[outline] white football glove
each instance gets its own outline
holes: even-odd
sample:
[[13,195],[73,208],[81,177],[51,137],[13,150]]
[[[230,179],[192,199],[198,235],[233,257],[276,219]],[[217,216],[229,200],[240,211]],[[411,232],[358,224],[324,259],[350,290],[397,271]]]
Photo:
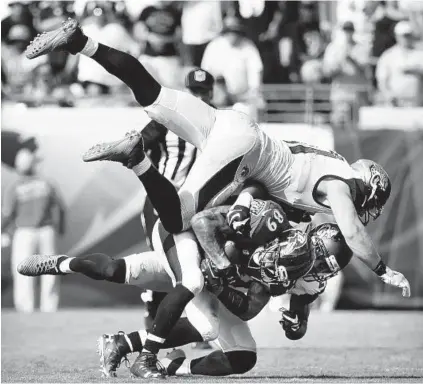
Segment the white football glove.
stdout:
[[405,297],[410,297],[411,293],[411,290],[410,285],[408,281],[404,276],[402,273],[393,270],[388,267],[386,267],[386,273],[380,276],[381,280],[385,283],[399,288],[402,288],[402,296]]

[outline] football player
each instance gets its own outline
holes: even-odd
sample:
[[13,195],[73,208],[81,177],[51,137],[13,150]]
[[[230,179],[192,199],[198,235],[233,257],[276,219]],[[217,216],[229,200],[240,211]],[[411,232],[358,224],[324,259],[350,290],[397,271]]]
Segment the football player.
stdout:
[[[197,149],[177,136],[162,125],[152,120],[140,131],[144,141],[145,150],[148,151],[150,159],[160,173],[173,183],[177,191],[183,185],[189,172],[193,165],[196,158]],[[210,105],[213,97],[213,93],[214,77],[206,71],[197,68],[188,72],[185,78],[185,85],[187,90],[192,94]],[[158,292],[147,292],[149,293],[141,295],[146,305],[146,315],[145,322],[147,330],[151,327],[157,312],[158,307],[160,303],[166,295],[166,293]],[[141,216],[141,220],[147,242],[153,251],[151,237],[153,228],[158,217],[150,200],[147,196]],[[208,343],[198,343],[194,346],[204,349],[209,348]],[[144,300],[145,296],[151,300]]]
[[[259,312],[267,302],[271,291],[270,286],[274,291],[280,285],[284,292],[289,285],[289,282],[300,278],[312,268],[315,254],[309,252],[307,237],[301,230],[286,235],[287,240],[271,244],[267,247],[260,247],[257,255],[252,251],[250,263],[244,263],[246,276],[254,276],[258,283],[250,284],[248,296],[254,304],[245,308],[237,306],[233,299],[238,293],[234,290],[226,290],[219,293],[219,298],[205,289],[186,306],[187,319],[179,319],[163,346],[167,348],[193,342],[216,340],[221,352],[214,352],[207,358],[198,359],[190,364],[190,373],[207,375],[220,375],[246,372],[254,366],[256,359],[255,342],[245,321]],[[167,233],[159,221],[155,227],[153,238],[155,252],[146,252],[115,260],[105,254],[96,254],[74,258],[63,255],[34,255],[28,258],[18,266],[19,273],[30,276],[81,273],[93,279],[135,285],[141,288],[164,292],[169,292],[182,277],[177,255],[180,250],[174,240],[174,236]],[[131,368],[132,374],[145,378],[158,377],[157,372],[156,360],[150,359],[148,364],[155,364],[145,369],[145,354],[143,350],[146,340],[146,332],[133,332],[129,334],[104,335],[99,339],[102,371],[105,376],[114,376],[121,359],[126,353],[139,351],[140,354]],[[262,226],[257,226],[252,241],[256,235],[260,242],[279,235],[283,237],[283,226],[278,222],[271,232]],[[283,215],[281,208],[274,204],[262,217],[262,211],[258,214],[265,223],[278,211],[278,215]],[[239,279],[231,279],[231,283],[246,285]],[[236,241],[240,238],[232,231],[227,231],[235,237],[228,237]],[[225,281],[226,276],[221,276],[213,283]],[[168,366],[168,373],[172,374],[172,367]],[[248,247],[252,246],[247,237]],[[217,368],[215,363],[217,358],[219,363]],[[183,369],[189,369],[186,363]]]
[[[158,309],[159,317],[167,319],[166,323],[154,324],[146,343],[146,366],[154,366],[151,362],[189,301],[202,290],[204,282],[202,274],[198,272],[198,265],[191,269],[199,259],[199,252],[195,240],[189,232],[180,232],[189,228],[192,216],[206,207],[220,205],[247,181],[254,180],[263,184],[272,198],[311,213],[332,213],[351,250],[386,283],[402,288],[404,297],[410,295],[410,285],[401,273],[392,270],[385,265],[374,246],[364,226],[369,221],[369,217],[378,218],[390,195],[391,185],[388,175],[380,165],[368,160],[360,160],[351,165],[339,154],[301,143],[283,141],[269,136],[259,129],[258,124],[246,115],[232,110],[217,110],[189,94],[161,86],[135,58],[125,53],[97,42],[84,34],[76,20],[68,19],[59,29],[39,35],[27,48],[26,55],[31,59],[55,50],[64,50],[74,54],[80,53],[90,57],[129,86],[138,102],[152,118],[201,151],[186,181],[178,194],[174,186],[155,169],[147,157],[139,155],[136,162],[128,162],[128,155],[138,146],[142,146],[140,135],[132,134],[119,141],[96,146],[84,155],[84,161],[107,160],[127,163],[143,184],[166,230],[177,235],[173,237],[184,249],[180,262],[183,273],[182,283],[169,293]],[[249,221],[248,213],[252,198],[250,194],[242,193],[234,206],[234,214],[229,216],[232,227],[241,230]]]

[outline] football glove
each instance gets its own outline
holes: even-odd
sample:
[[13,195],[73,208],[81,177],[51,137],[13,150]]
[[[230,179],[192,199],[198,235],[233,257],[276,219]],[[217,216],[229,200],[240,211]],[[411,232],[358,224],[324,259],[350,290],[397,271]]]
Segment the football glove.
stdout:
[[200,267],[204,277],[205,283],[206,288],[211,292],[217,295],[221,293],[225,284],[223,277],[219,275],[219,271],[216,267],[211,261],[207,259],[203,259],[201,262]]
[[305,335],[307,328],[307,321],[301,321],[296,313],[288,310],[284,308],[281,308],[282,316],[280,323],[282,327],[285,332],[286,337],[291,340],[297,340],[301,338]]
[[250,218],[250,210],[248,207],[241,205],[233,205],[227,214],[227,221],[229,225],[237,234],[241,235],[245,235],[248,233],[248,229]]
[[410,285],[408,281],[404,276],[402,273],[393,270],[388,267],[386,267],[386,272],[382,275],[380,277],[383,282],[389,285],[396,286],[394,287],[402,288],[402,296],[405,297],[410,297],[411,293],[411,290]]

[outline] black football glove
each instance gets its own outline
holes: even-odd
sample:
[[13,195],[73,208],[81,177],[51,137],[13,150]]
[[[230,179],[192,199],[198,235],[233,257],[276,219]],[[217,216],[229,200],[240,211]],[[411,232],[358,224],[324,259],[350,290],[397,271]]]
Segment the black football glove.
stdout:
[[238,234],[243,236],[248,235],[250,218],[250,209],[245,206],[240,205],[236,205],[231,207],[231,208],[227,214],[227,221],[230,227]]
[[216,267],[211,261],[207,259],[203,259],[201,262],[200,267],[204,277],[205,283],[205,287],[211,292],[217,295],[221,293],[225,284],[224,278],[219,274],[219,270]]
[[301,321],[296,313],[288,310],[284,308],[281,308],[282,316],[280,323],[282,327],[285,332],[286,337],[291,340],[296,340],[301,339],[305,335],[307,328],[307,321]]

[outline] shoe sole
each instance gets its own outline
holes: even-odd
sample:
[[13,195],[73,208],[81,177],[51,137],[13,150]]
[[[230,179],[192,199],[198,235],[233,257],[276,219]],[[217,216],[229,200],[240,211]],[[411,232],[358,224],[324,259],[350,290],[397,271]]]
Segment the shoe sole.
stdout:
[[108,378],[113,377],[117,377],[117,376],[116,372],[111,372],[107,370],[105,365],[104,348],[104,339],[103,337],[99,337],[97,341],[97,352],[100,357],[100,371],[102,375],[102,377]]
[[[106,160],[118,162],[123,162],[127,160],[130,152],[134,148],[138,141],[134,141],[134,145],[129,145],[129,138],[125,138],[118,141],[109,143],[98,144],[90,149],[84,154],[82,158],[84,162],[89,162]],[[126,141],[128,141],[127,147],[122,150],[117,151],[116,149]]]
[[44,32],[39,36],[36,37],[33,42],[32,41],[26,50],[26,57],[29,59],[33,59],[51,52],[55,50],[61,46],[61,45],[65,45],[68,41],[69,36],[73,34],[78,27],[78,23],[75,19],[70,19],[64,23],[61,27],[55,30],[48,32]]

